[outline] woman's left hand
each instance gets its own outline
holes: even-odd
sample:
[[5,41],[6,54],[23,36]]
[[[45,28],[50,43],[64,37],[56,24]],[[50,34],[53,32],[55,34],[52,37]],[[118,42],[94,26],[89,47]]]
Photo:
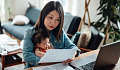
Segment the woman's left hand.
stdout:
[[61,62],[66,63],[70,63],[75,59],[68,59],[64,61]]

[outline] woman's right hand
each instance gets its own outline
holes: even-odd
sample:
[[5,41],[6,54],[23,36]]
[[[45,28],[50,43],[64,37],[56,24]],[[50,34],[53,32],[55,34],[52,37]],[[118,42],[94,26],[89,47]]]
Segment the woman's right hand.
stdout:
[[35,55],[36,53],[36,56],[41,57],[42,57],[46,54],[44,52],[36,51]]
[[45,54],[46,53],[39,51],[37,48],[35,51],[36,56],[41,57],[43,57]]

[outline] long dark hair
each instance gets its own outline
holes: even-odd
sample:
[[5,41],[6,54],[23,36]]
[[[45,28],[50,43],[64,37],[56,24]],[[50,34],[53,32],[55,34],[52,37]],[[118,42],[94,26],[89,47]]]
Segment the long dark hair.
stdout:
[[60,18],[60,22],[58,26],[54,29],[52,30],[53,36],[54,34],[56,38],[59,42],[60,39],[62,30],[64,18],[64,12],[62,6],[58,1],[54,2],[55,1],[51,1],[47,3],[42,10],[40,14],[40,16],[37,22],[36,21],[35,29],[38,30],[40,28],[44,29],[45,31],[49,32],[45,26],[44,23],[45,18],[51,11],[56,10],[59,14]]

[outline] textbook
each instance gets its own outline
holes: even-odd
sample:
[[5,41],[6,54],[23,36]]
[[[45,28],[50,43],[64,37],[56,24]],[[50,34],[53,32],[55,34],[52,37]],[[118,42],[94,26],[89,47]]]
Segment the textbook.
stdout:
[[36,70],[84,70],[80,67],[90,62],[95,61],[97,56],[94,54],[95,55],[91,55],[87,57],[73,61],[70,63],[59,63],[51,65],[45,66],[34,67],[31,69]]

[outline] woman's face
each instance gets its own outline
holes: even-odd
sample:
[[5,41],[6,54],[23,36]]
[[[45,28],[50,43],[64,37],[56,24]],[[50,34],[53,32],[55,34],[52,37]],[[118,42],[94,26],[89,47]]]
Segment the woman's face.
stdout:
[[51,31],[52,30],[54,29],[58,26],[60,22],[60,18],[59,13],[55,10],[52,11],[45,17],[44,24],[47,29]]

